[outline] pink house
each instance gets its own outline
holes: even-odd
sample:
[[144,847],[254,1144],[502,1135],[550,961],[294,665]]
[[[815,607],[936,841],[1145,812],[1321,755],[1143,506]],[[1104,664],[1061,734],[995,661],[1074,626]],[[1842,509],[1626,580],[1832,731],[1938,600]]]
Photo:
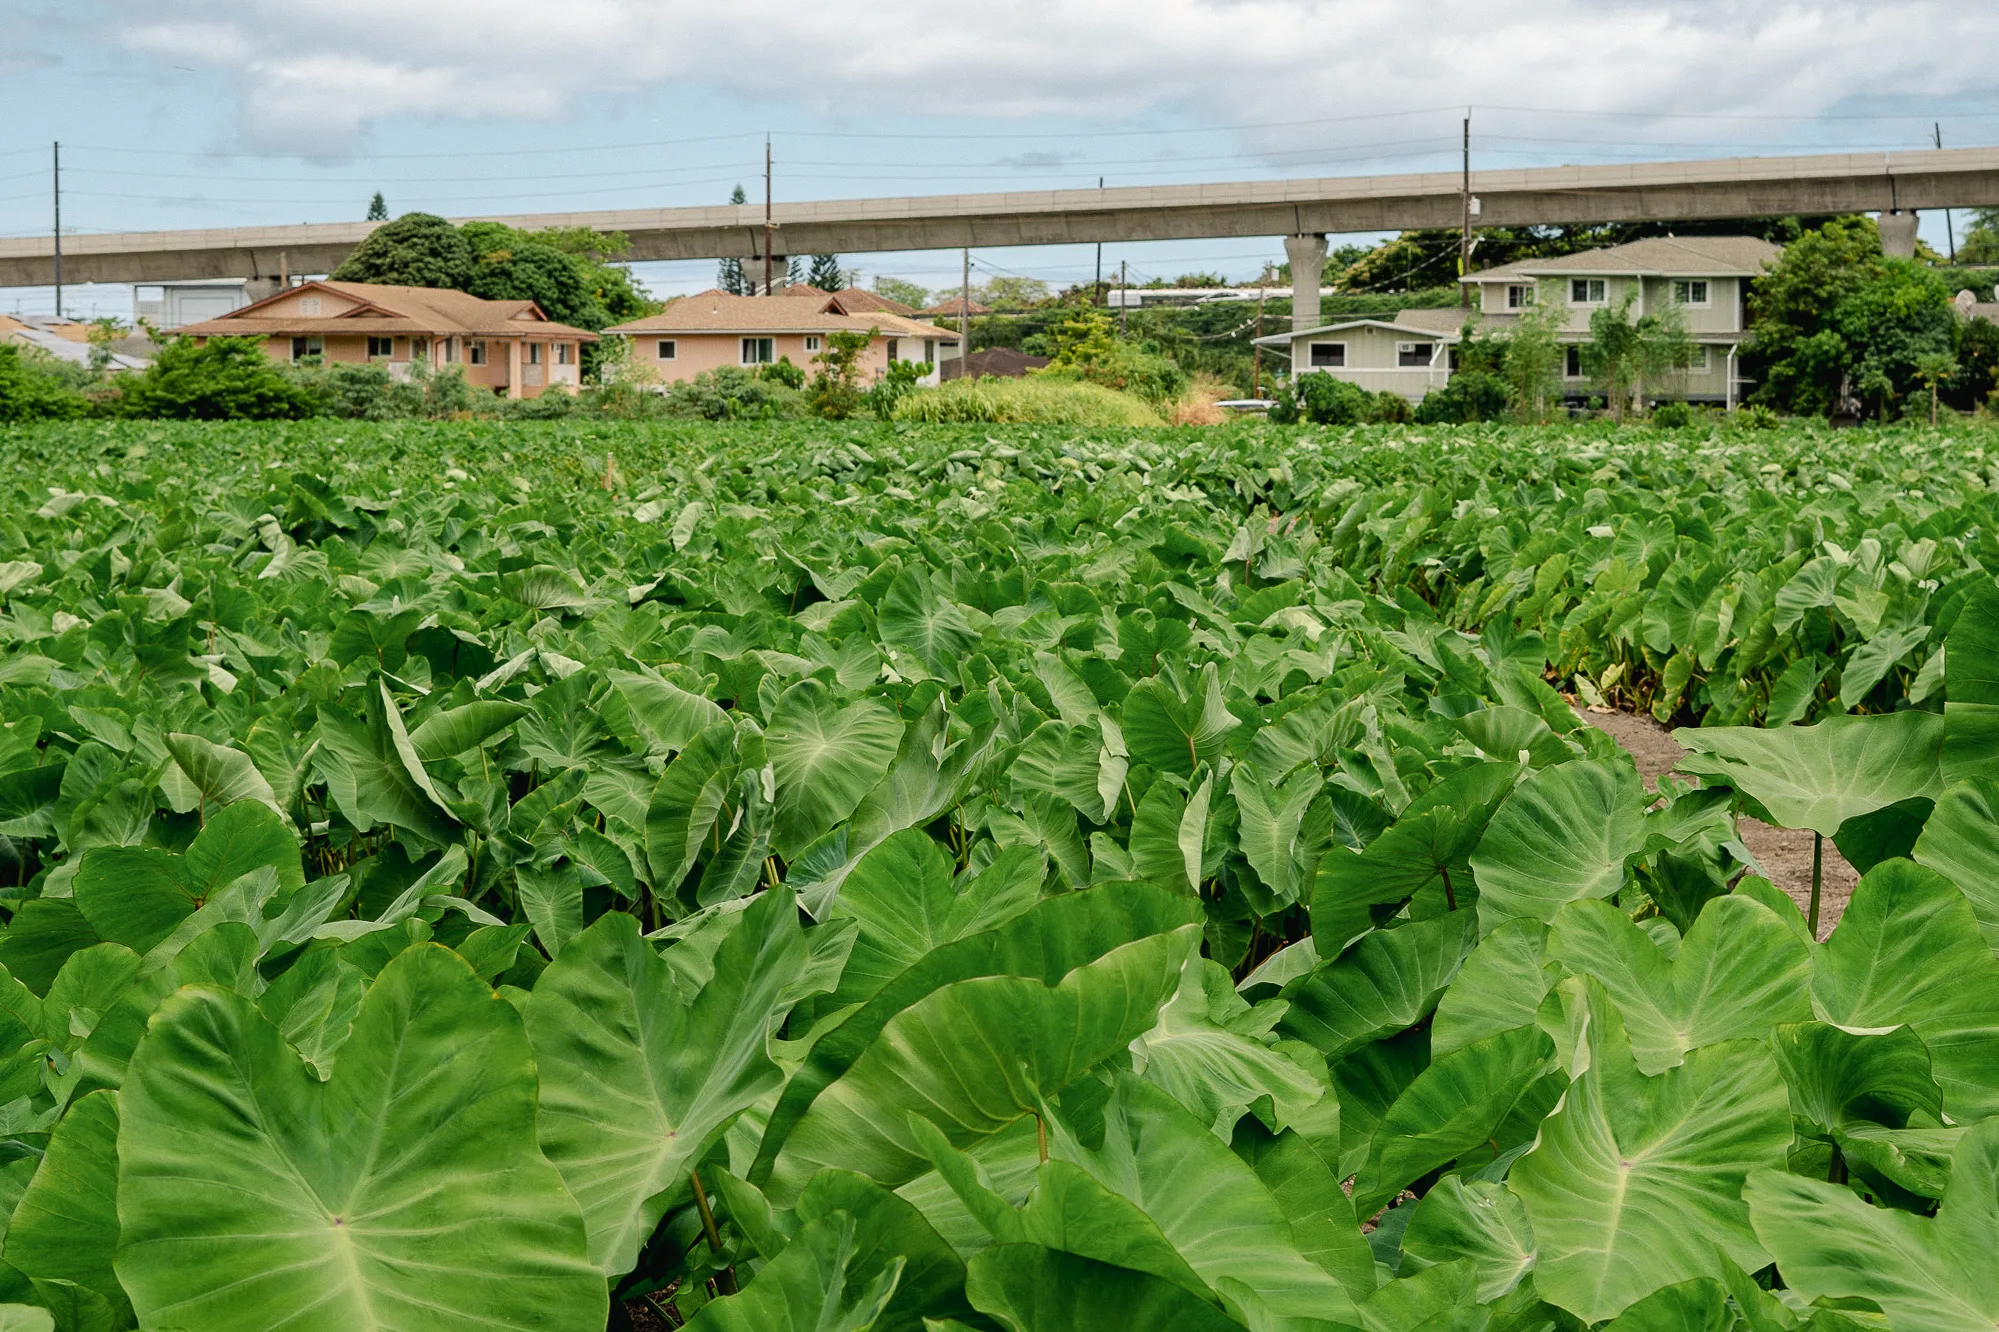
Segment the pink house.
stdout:
[[177,331],[191,337],[262,337],[268,354],[275,360],[383,364],[397,378],[407,377],[412,365],[421,361],[436,369],[459,367],[470,384],[509,398],[536,398],[552,387],[574,393],[580,384],[581,344],[598,340],[595,333],[551,321],[533,300],[486,300],[455,290],[311,280],[217,318],[193,324]]
[[676,299],[662,312],[604,330],[633,339],[632,365],[668,383],[690,380],[703,372],[725,367],[752,369],[786,359],[809,373],[833,332],[850,331],[871,335],[859,362],[863,380],[884,376],[891,361],[924,363],[923,382],[934,383],[942,354],[956,355],[957,337],[949,330],[880,308],[850,310],[847,292],[742,297],[712,290]]

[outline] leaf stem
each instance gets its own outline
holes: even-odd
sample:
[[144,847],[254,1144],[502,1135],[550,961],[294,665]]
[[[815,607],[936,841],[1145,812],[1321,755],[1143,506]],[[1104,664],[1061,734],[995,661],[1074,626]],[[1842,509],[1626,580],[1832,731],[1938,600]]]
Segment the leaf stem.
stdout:
[[1822,850],[1823,844],[1823,835],[1815,831],[1814,838],[1809,918],[1809,926],[1813,940],[1817,941],[1821,909],[1822,866],[1823,862]]
[[1456,899],[1448,868],[1448,863],[1440,866],[1443,887],[1447,902],[1447,910],[1454,913],[1457,909]]
[[[722,1253],[718,1231],[712,1210],[697,1170],[691,1170],[690,1175],[693,1193],[711,1251],[720,1260]],[[717,1277],[724,1294],[735,1294],[737,1289],[733,1266],[728,1264]]]

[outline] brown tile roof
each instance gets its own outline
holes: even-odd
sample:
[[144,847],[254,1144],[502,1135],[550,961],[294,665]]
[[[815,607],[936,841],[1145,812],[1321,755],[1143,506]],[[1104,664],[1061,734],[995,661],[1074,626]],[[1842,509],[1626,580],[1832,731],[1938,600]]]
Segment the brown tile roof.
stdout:
[[968,306],[961,295],[939,303],[921,312],[926,316],[949,317],[957,317],[963,308],[971,315],[982,315],[991,313],[991,308],[976,301],[970,302]]
[[1470,283],[1487,282],[1508,277],[1574,274],[1622,276],[1759,276],[1765,263],[1778,257],[1782,248],[1754,236],[1702,237],[1656,237],[1554,258],[1522,260],[1473,273],[1459,280]]
[[[186,336],[223,336],[402,333],[420,335],[499,337],[559,337],[595,341],[597,334],[547,319],[532,300],[485,300],[457,290],[327,281],[309,282],[225,315],[176,330]],[[338,315],[319,317],[286,316],[268,312],[271,303],[316,287],[364,302],[363,306]]]
[[883,312],[907,318],[916,316],[917,312],[913,307],[878,293],[850,286],[834,294],[843,309],[852,314]]
[[751,296],[734,296],[717,289],[676,299],[660,312],[604,330],[616,334],[695,333],[739,333],[780,334],[878,330],[883,336],[952,338],[956,335],[935,326],[883,311],[860,314],[841,313],[837,297]]

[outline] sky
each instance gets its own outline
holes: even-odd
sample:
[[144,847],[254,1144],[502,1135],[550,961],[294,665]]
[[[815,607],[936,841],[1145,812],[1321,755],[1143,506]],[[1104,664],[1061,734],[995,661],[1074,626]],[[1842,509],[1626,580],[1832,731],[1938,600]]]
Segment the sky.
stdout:
[[[758,199],[766,134],[778,200],[1366,174],[1456,168],[1462,117],[1471,114],[1473,168],[1922,148],[1939,125],[1946,146],[1999,145],[1999,28],[1979,6],[1910,2],[1742,5],[1711,0],[1415,0],[988,0],[975,6],[601,0],[0,0],[0,84],[10,95],[0,139],[0,237],[48,233],[51,142],[63,142],[65,230],[90,232],[360,219],[377,189],[392,209],[458,216],[723,202],[738,182]],[[1283,257],[1280,240],[1233,239],[1104,246],[1105,276],[1128,264],[1133,281],[1205,270],[1243,281]],[[1095,246],[976,250],[974,278],[1026,274],[1063,286],[1092,279]],[[848,265],[942,289],[958,283],[956,251],[845,257]],[[655,295],[713,286],[714,263],[635,265]],[[72,313],[130,314],[127,287],[71,288]],[[47,290],[0,288],[0,311],[51,309]],[[1923,236],[1947,249],[1944,218],[1925,216]]]

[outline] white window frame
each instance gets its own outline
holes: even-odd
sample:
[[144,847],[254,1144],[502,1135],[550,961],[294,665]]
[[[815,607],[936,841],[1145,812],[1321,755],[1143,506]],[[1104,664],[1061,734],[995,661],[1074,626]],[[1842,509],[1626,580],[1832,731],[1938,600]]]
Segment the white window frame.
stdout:
[[[1581,379],[1585,377],[1581,368],[1580,347],[1575,344],[1566,344],[1564,348],[1563,365],[1563,379]],[[1570,365],[1575,367],[1572,371]]]
[[668,361],[677,359],[677,340],[673,339],[656,340],[655,354],[657,360]]
[[[1342,342],[1315,342],[1308,344],[1307,355],[1307,366],[1312,369],[1342,369],[1346,367],[1348,343]],[[1322,348],[1331,353],[1331,358],[1323,362],[1318,359],[1317,354]]]
[[[1417,341],[1401,341],[1396,344],[1397,348],[1397,369],[1425,369],[1434,368],[1438,343]],[[1407,359],[1411,352],[1420,353],[1425,351],[1429,354],[1421,363]]]
[[[1609,279],[1584,277],[1570,279],[1570,305],[1603,305],[1609,302]],[[1576,293],[1580,287],[1584,294],[1580,297]]]
[[526,364],[530,366],[539,366],[543,364],[543,344],[529,341],[526,345]]
[[467,360],[469,364],[482,366],[488,364],[488,349],[487,342],[482,339],[470,339],[467,344]]
[[[394,346],[395,340],[393,336],[385,337],[368,334],[366,346],[366,359],[370,361],[394,359]],[[377,344],[386,344],[386,350],[379,352],[375,351]]]
[[1507,309],[1511,310],[1531,308],[1535,303],[1536,289],[1534,284],[1507,284],[1505,302]]
[[315,357],[324,360],[325,353],[323,337],[292,337],[292,359],[294,363]]
[[768,337],[743,337],[741,341],[741,357],[740,364],[744,366],[760,366],[775,363],[775,339]]
[[809,353],[815,353],[821,350],[821,338],[816,335],[805,335],[804,340],[804,350]]
[[888,338],[886,342],[886,358],[889,363],[893,363],[898,360],[900,339],[896,338]]
[[[1673,281],[1673,292],[1675,303],[1690,308],[1710,308],[1712,304],[1712,283],[1706,279],[1685,279]],[[1695,288],[1699,293],[1698,299],[1694,298]]]
[[452,364],[457,362],[459,358],[458,338],[448,337],[441,340],[441,347],[442,363],[447,364]]
[[1693,356],[1688,367],[1690,372],[1704,374],[1712,372],[1712,347],[1708,344],[1695,344],[1693,348]]
[[555,364],[559,366],[567,366],[575,364],[575,344],[565,343],[555,343]]

